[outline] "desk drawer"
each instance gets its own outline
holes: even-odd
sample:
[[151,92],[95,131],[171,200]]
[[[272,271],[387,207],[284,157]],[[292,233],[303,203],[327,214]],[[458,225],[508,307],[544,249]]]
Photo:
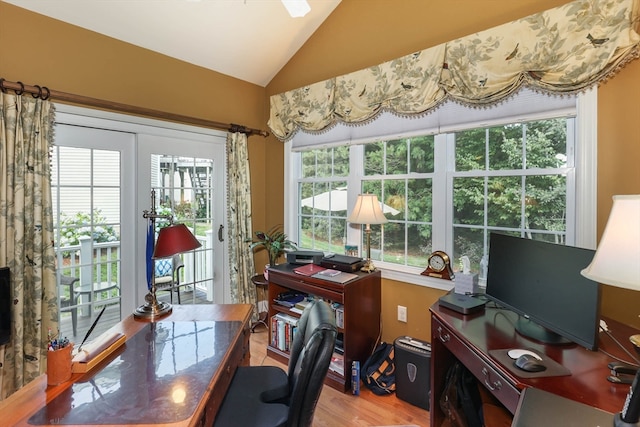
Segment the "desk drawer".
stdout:
[[238,366],[248,366],[250,357],[249,348],[249,338],[250,330],[248,322],[243,328],[240,339],[232,349],[229,357],[219,369],[219,378],[213,387],[208,401],[205,408],[205,413],[200,422],[202,426],[211,426],[225,396],[234,375]]
[[431,319],[436,325],[437,336],[432,338],[440,340],[443,344],[480,382],[489,391],[513,414],[516,409],[520,395],[520,391],[503,377],[499,372],[483,360],[478,354],[465,344],[450,330],[436,319]]

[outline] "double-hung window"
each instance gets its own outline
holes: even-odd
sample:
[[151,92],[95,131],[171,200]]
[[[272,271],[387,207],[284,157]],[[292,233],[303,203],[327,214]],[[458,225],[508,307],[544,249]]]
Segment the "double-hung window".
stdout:
[[558,243],[589,247],[594,245],[595,215],[595,138],[592,120],[596,94],[557,98],[525,91],[503,105],[483,110],[448,104],[422,119],[409,120],[405,130],[395,122],[389,124],[390,133],[378,123],[375,136],[365,131],[362,136],[333,132],[333,136],[307,135],[294,143],[287,152],[289,174],[292,178],[288,184],[288,233],[302,248],[337,253],[349,252],[356,246],[361,257],[367,256],[361,225],[349,224],[347,218],[359,193],[372,193],[377,195],[388,222],[383,225],[372,225],[370,256],[388,277],[394,277],[394,271],[410,282],[424,283],[420,276],[432,251],[443,250],[450,255],[457,270],[462,256],[469,256],[474,272],[483,273],[491,232],[498,232]]

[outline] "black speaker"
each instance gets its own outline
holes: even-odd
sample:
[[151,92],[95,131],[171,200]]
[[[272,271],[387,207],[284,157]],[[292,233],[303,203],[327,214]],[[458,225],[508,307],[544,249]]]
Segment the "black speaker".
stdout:
[[409,403],[424,409],[429,410],[430,406],[429,402],[430,398],[430,371],[431,345],[427,342],[415,339],[410,337],[403,336],[397,338],[394,342],[394,348],[396,384],[396,393],[397,397]]
[[7,266],[0,268],[0,345],[9,343],[11,336],[11,299],[10,276],[10,270]]

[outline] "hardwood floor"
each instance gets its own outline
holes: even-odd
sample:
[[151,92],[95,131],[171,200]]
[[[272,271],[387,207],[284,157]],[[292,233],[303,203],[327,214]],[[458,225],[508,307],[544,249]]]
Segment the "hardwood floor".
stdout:
[[[322,392],[315,411],[313,427],[363,426],[410,426],[429,427],[429,412],[399,399],[395,395],[385,396],[378,396],[363,387],[359,396],[354,396],[350,392],[342,393],[325,385]],[[251,360],[251,365],[270,365],[279,366],[286,370],[286,366],[268,357],[266,353],[268,334],[264,326],[258,326],[250,338]]]

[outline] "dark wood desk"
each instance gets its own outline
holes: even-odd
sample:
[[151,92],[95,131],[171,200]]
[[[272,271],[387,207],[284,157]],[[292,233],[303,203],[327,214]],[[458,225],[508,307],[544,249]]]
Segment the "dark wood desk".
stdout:
[[178,305],[173,307],[173,313],[154,322],[129,317],[109,330],[127,335],[126,344],[86,374],[73,374],[70,380],[57,386],[46,386],[46,375],[41,376],[1,403],[2,426],[94,425],[98,423],[104,426],[169,426],[178,427],[211,425],[237,366],[249,364],[249,325],[252,306],[247,304],[228,305]]
[[[534,387],[613,413],[620,412],[630,385],[617,385],[606,380],[610,372],[607,365],[612,359],[600,351],[590,351],[576,345],[548,345],[525,338],[516,332],[513,325],[518,316],[509,310],[492,308],[490,303],[484,312],[465,316],[441,306],[437,303],[430,307],[432,330],[430,426],[441,426],[444,416],[438,404],[448,368],[457,360],[463,363],[488,390],[514,415],[522,392],[527,387]],[[528,348],[545,355],[571,371],[571,375],[550,377],[522,378],[514,374],[490,355],[490,351],[511,348]],[[628,337],[638,332],[629,327],[607,319],[608,326],[614,336],[633,353]],[[601,333],[598,348],[626,360],[630,359],[609,337]]]

